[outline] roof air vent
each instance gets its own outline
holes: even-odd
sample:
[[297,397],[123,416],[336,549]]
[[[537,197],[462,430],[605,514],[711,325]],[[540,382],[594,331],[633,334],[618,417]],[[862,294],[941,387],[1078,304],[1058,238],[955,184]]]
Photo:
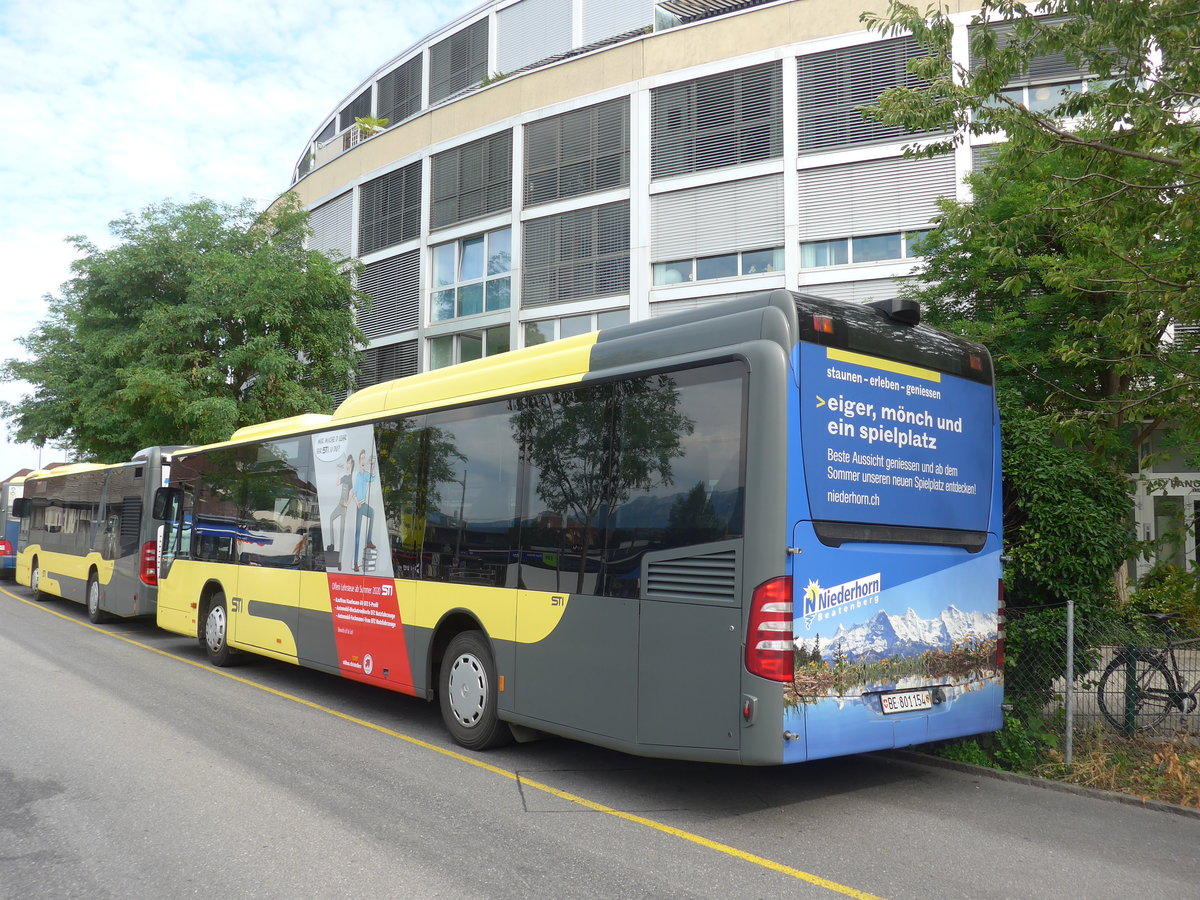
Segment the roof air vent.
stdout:
[[920,323],[920,306],[916,301],[899,298],[872,301],[868,305],[880,311],[890,319],[907,325],[914,326]]

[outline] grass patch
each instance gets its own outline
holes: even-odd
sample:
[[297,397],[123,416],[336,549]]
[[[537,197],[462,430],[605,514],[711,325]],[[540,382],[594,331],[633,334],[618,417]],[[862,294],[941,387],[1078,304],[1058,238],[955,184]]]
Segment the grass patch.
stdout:
[[1096,732],[1076,738],[1072,766],[1066,765],[1060,750],[1050,751],[1044,764],[1035,768],[1033,774],[1069,783],[1129,794],[1144,799],[1158,800],[1200,809],[1200,747],[1182,738],[1166,741],[1138,739],[1128,740]]
[[1183,734],[1171,740],[1127,739],[1110,734],[1100,728],[1076,734],[1073,747],[1073,764],[1067,766],[1056,725],[1036,718],[1025,719],[1009,713],[1001,730],[997,733],[926,746],[928,752],[948,759],[1131,795],[1142,799],[1162,801],[1200,809],[1200,746]]

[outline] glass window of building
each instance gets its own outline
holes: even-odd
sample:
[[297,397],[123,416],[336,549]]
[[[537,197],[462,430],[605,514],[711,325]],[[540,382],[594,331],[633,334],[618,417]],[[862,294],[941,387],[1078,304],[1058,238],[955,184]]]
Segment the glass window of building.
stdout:
[[430,319],[435,322],[510,308],[511,299],[511,228],[505,228],[437,245],[432,248],[433,264],[433,292],[430,305]]
[[510,327],[505,325],[439,336],[429,339],[430,370],[504,353],[510,349]]
[[524,346],[529,347],[576,335],[618,326],[629,323],[629,312],[627,308],[596,313],[565,317],[558,319],[546,319],[524,323]]
[[653,269],[653,284],[659,286],[768,273],[784,270],[783,247],[756,250],[655,263]]
[[868,263],[917,258],[920,254],[921,243],[929,233],[928,229],[916,231],[851,237],[801,243],[801,268],[817,268],[858,263]]

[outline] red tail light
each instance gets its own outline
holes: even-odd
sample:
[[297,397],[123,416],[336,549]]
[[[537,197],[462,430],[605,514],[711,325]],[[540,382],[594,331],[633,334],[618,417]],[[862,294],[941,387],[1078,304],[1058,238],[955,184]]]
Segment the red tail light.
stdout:
[[158,558],[156,541],[149,541],[143,544],[141,552],[140,580],[148,586],[156,586],[158,582]]
[[0,556],[5,556],[14,555],[13,545],[7,540],[0,539]]
[[997,666],[1003,666],[1005,659],[1005,651],[1004,647],[1005,643],[1006,606],[1003,580],[998,580],[998,604],[997,627]]
[[746,644],[746,668],[753,674],[776,681],[789,682],[794,678],[794,652],[792,580],[788,577],[777,577],[760,585],[753,591]]

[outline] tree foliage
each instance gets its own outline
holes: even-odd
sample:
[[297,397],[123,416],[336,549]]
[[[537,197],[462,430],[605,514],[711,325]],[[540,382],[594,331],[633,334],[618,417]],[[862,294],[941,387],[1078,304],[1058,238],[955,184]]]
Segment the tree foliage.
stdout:
[[57,296],[48,297],[49,316],[20,341],[31,358],[8,360],[0,370],[2,379],[27,381],[33,389],[19,404],[3,404],[0,414],[12,421],[17,440],[38,444],[55,443],[83,458],[122,460],[139,447],[160,444],[197,444],[225,439],[239,426],[331,407],[327,390],[349,384],[362,337],[353,320],[364,299],[350,285],[351,264],[304,248],[308,216],[291,196],[266,214],[258,215],[250,201],[230,206],[203,199],[184,204],[165,202],[110,223],[116,245],[103,250],[81,236],[70,239],[82,255]]
[[[991,345],[1002,375],[1014,376],[1024,396],[1115,469],[1130,468],[1136,450],[1152,431],[1169,422],[1177,446],[1200,447],[1200,361],[1196,335],[1176,326],[1200,323],[1200,234],[1195,227],[1200,205],[1200,122],[1194,112],[1200,92],[1200,9],[1186,0],[1052,0],[1030,8],[1010,0],[985,2],[971,24],[1009,19],[1012,31],[974,27],[969,66],[951,59],[952,23],[945,12],[893,2],[883,16],[863,15],[871,27],[889,33],[910,31],[930,54],[909,65],[928,82],[924,89],[891,88],[867,114],[915,132],[939,132],[945,135],[909,149],[914,155],[937,156],[972,138],[989,135],[1006,138],[982,172],[972,177],[973,203],[944,203],[941,221],[922,249],[928,261],[916,293],[936,319]],[[1007,88],[1025,81],[1031,59],[1057,53],[1091,75],[1043,108],[1029,109]]]

